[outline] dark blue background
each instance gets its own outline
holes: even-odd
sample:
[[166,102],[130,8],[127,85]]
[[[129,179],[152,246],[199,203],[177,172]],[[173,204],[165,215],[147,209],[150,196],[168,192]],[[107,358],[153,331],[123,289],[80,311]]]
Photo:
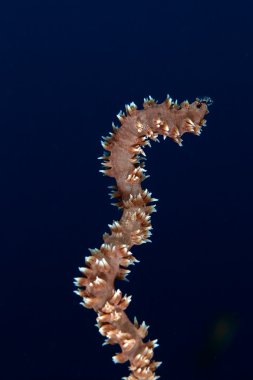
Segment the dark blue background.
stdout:
[[158,213],[153,215],[153,243],[133,248],[133,252],[140,261],[129,277],[131,282],[116,284],[134,297],[128,313],[150,324],[150,338],[160,338],[156,358],[164,362],[158,373],[167,380],[196,380],[253,379],[252,349],[253,339],[252,273],[253,269],[252,240],[252,108],[252,2],[162,1],[131,2],[39,1],[1,2],[0,19],[0,157],[1,243],[1,354],[0,378],[6,380],[79,380],[118,379],[128,373],[127,367],[113,364],[110,357],[120,348],[100,346],[103,340],[94,326],[96,313],[80,308],[78,299],[73,293],[72,279],[76,276],[89,247],[99,247],[108,224],[121,216],[110,204],[107,186],[114,182],[99,173],[101,151],[100,138],[111,130],[111,122],[124,104],[133,101],[140,107],[144,97],[150,95],[162,102],[167,93],[180,101],[206,95],[214,99],[206,128],[200,138],[185,134],[183,149],[169,140],[147,149],[147,168],[151,177],[143,183],[158,199]]

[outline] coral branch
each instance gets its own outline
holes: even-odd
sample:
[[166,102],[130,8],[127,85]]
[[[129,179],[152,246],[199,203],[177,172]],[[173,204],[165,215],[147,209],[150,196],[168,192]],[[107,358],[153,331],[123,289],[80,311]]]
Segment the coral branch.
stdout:
[[160,377],[155,375],[155,370],[161,363],[153,360],[154,349],[157,345],[157,340],[150,340],[144,342],[148,329],[144,321],[140,326],[135,318],[133,324],[128,318],[125,311],[131,300],[131,296],[123,295],[121,291],[114,288],[115,279],[125,279],[129,273],[128,267],[138,261],[129,250],[134,246],[148,242],[151,234],[151,213],[155,211],[155,207],[152,203],[156,201],[148,191],[141,188],[141,184],[147,177],[145,167],[145,146],[150,144],[150,140],[157,141],[159,135],[172,138],[177,144],[182,145],[182,135],[187,132],[200,135],[201,129],[205,124],[204,116],[208,113],[208,107],[211,103],[210,98],[198,99],[190,105],[186,100],[179,105],[169,97],[160,105],[150,97],[144,100],[143,109],[138,111],[135,104],[126,105],[126,114],[120,112],[117,116],[121,124],[119,128],[113,125],[113,130],[108,137],[103,138],[102,145],[105,151],[102,157],[103,174],[115,178],[117,186],[112,186],[111,197],[116,199],[115,205],[123,211],[121,219],[109,225],[110,232],[103,235],[104,242],[99,249],[90,250],[92,255],[85,258],[86,266],[80,269],[83,276],[75,279],[75,284],[79,287],[76,293],[83,298],[83,306],[94,309],[97,313],[97,325],[101,334],[106,337],[105,344],[118,344],[122,350],[112,358],[115,363],[130,362],[130,375],[124,380],[154,380]]

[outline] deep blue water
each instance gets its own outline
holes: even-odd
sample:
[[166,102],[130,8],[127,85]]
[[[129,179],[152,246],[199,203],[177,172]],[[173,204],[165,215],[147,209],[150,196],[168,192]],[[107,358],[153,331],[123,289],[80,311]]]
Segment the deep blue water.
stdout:
[[4,380],[117,380],[128,373],[127,366],[113,365],[111,357],[119,347],[101,347],[102,339],[95,326],[95,312],[79,307],[79,298],[74,295],[72,281],[90,248],[99,247],[108,224],[121,215],[110,203],[107,187],[114,181],[99,174],[100,163],[96,158],[102,154],[101,136],[108,134],[119,110],[132,100],[140,107],[144,97],[151,95],[160,102],[167,94],[180,101],[208,95],[215,101],[207,118],[208,124],[200,138],[185,134],[183,148],[168,140],[147,149],[147,169],[151,177],[143,183],[159,201],[153,219],[153,243],[133,248],[134,255],[141,261],[129,275],[130,283],[117,284],[126,292],[134,296],[128,313],[151,325],[149,337],[160,339],[155,358],[164,361],[158,372],[164,380],[253,380],[252,348],[253,342],[253,319],[252,178],[253,98],[252,7],[251,2],[156,1],[136,2],[30,1],[0,3],[0,132],[1,270],[1,356],[0,377]]

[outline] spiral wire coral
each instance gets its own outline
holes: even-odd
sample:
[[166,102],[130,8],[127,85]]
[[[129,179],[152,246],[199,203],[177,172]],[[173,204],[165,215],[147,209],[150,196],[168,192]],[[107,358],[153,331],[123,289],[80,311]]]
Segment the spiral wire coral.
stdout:
[[211,103],[210,98],[197,99],[192,103],[185,101],[179,104],[168,96],[160,105],[151,97],[144,99],[143,109],[139,110],[133,102],[125,107],[126,113],[120,112],[117,116],[121,125],[117,128],[113,123],[113,131],[101,141],[105,152],[101,158],[103,168],[101,172],[105,175],[115,178],[116,183],[111,188],[111,198],[115,199],[115,205],[122,210],[121,218],[109,225],[110,233],[103,234],[103,244],[98,248],[90,250],[91,255],[85,258],[85,266],[79,269],[83,276],[75,278],[75,283],[78,288],[75,292],[82,297],[84,307],[93,309],[97,314],[97,324],[99,331],[105,338],[105,344],[118,344],[122,350],[113,357],[114,363],[123,363],[129,361],[130,374],[124,380],[155,380],[159,378],[155,373],[161,362],[153,360],[154,350],[157,345],[157,340],[145,340],[148,333],[148,327],[144,322],[139,324],[136,318],[132,323],[127,316],[126,310],[131,300],[131,296],[123,295],[120,289],[114,287],[115,279],[126,279],[130,271],[129,266],[134,265],[138,260],[132,255],[131,248],[135,245],[139,245],[150,241],[151,231],[151,214],[156,211],[154,203],[156,200],[147,189],[142,189],[141,184],[147,177],[145,166],[145,146],[150,144],[150,140],[157,141],[160,134],[165,139],[169,137],[181,146],[183,134],[188,132],[199,136],[202,128],[205,124],[204,116],[208,113],[208,107]]

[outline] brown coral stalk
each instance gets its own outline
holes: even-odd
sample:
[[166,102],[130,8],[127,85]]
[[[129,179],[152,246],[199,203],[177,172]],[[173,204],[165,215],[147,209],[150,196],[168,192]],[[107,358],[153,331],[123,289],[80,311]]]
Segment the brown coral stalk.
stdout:
[[105,151],[101,159],[103,159],[103,174],[116,178],[116,186],[112,186],[111,197],[117,199],[116,205],[123,210],[122,218],[109,225],[111,232],[103,235],[104,242],[99,249],[91,249],[91,256],[85,258],[86,266],[80,269],[84,277],[75,278],[75,284],[79,287],[76,293],[83,298],[83,306],[94,309],[98,314],[97,325],[101,334],[106,337],[105,344],[119,344],[121,352],[112,357],[115,363],[130,362],[130,375],[124,380],[154,380],[160,378],[154,374],[160,363],[153,360],[154,348],[158,345],[156,340],[144,342],[148,328],[144,321],[140,326],[136,319],[133,323],[129,320],[125,312],[131,300],[130,296],[123,296],[120,290],[115,290],[114,285],[115,279],[125,279],[129,272],[128,267],[137,261],[130,250],[133,245],[139,245],[149,241],[151,230],[150,214],[155,211],[155,206],[150,204],[155,200],[148,191],[141,188],[142,181],[147,177],[145,168],[145,146],[150,144],[150,140],[156,141],[160,135],[171,138],[180,145],[182,145],[182,135],[187,132],[199,135],[202,127],[205,123],[204,117],[208,112],[209,98],[199,99],[190,104],[186,101],[179,105],[168,96],[164,102],[158,105],[151,97],[144,99],[144,109],[138,111],[134,102],[126,106],[126,115],[120,112],[117,116],[121,124],[120,128],[113,126],[113,132],[101,142]]

